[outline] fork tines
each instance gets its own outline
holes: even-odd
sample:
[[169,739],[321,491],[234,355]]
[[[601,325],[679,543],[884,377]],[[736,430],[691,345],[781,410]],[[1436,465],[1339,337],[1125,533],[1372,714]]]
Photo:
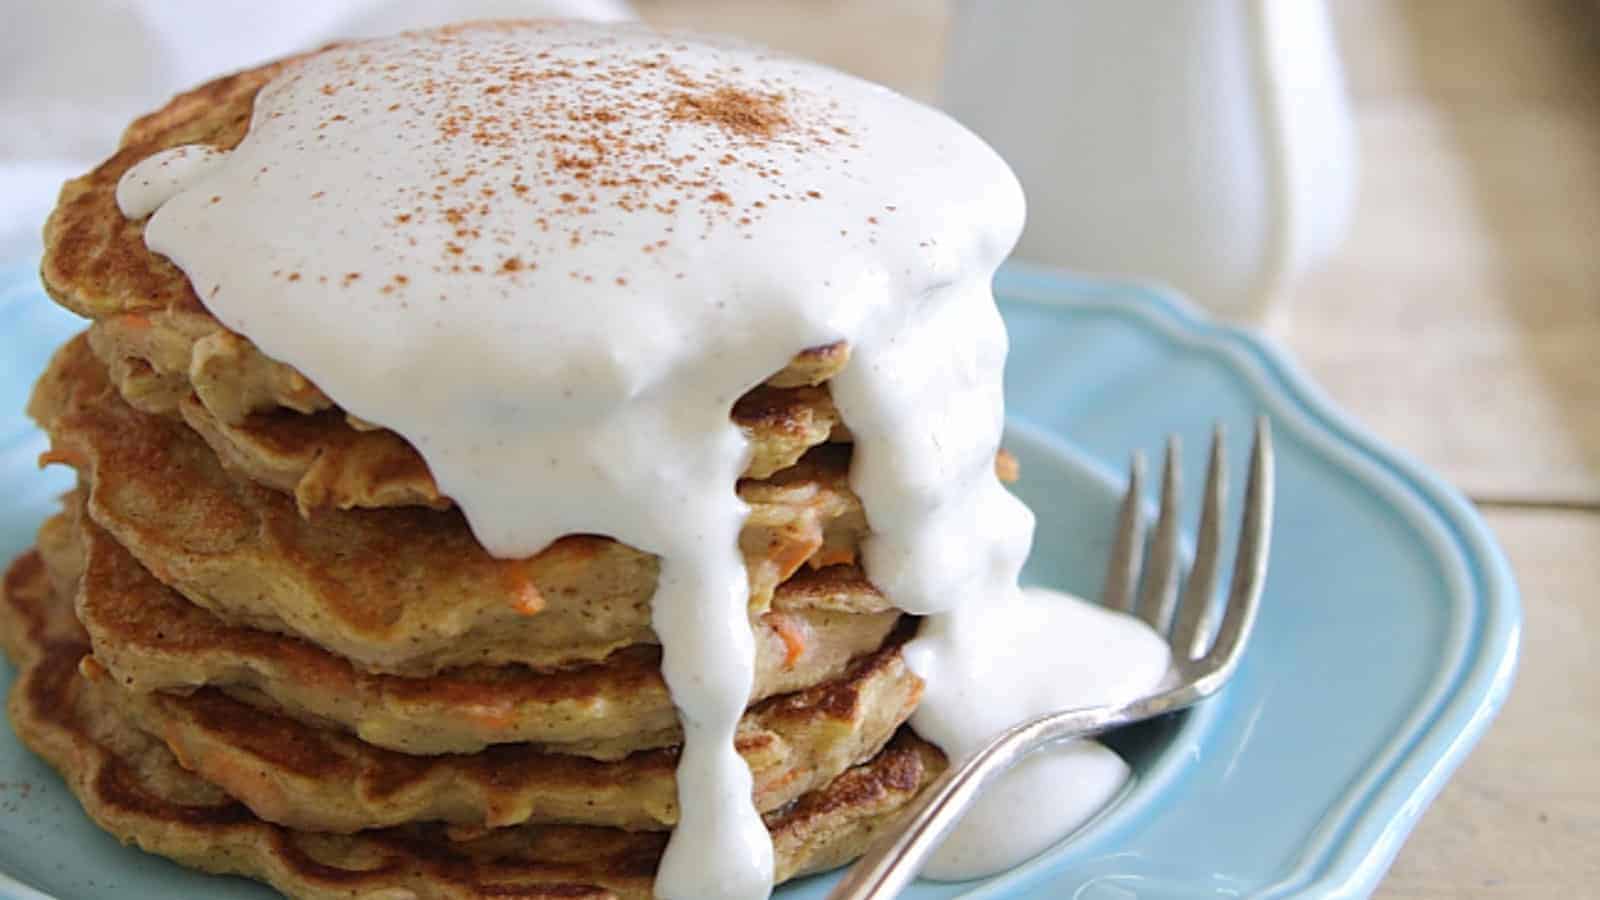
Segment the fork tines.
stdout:
[[1102,596],[1103,605],[1139,616],[1170,641],[1177,663],[1205,659],[1226,666],[1251,626],[1264,575],[1272,500],[1272,456],[1270,430],[1266,417],[1257,418],[1229,601],[1220,627],[1215,625],[1226,490],[1226,460],[1224,430],[1219,423],[1213,431],[1193,564],[1186,578],[1180,572],[1181,443],[1175,434],[1166,445],[1157,521],[1146,553],[1143,505],[1145,462],[1142,451],[1134,453]]

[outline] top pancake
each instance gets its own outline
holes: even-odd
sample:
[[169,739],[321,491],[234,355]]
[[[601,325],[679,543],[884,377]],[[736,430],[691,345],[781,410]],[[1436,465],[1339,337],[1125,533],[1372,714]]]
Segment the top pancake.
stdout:
[[[95,320],[90,339],[128,401],[144,411],[173,412],[192,394],[194,402],[185,418],[204,421],[207,438],[231,462],[265,483],[294,492],[303,507],[448,506],[415,451],[399,437],[336,411],[335,402],[300,372],[261,353],[248,339],[227,329],[203,305],[182,270],[144,245],[144,220],[126,220],[116,203],[117,182],[132,165],[161,150],[192,143],[231,150],[245,135],[257,92],[295,59],[221,78],[177,97],[161,109],[137,120],[124,134],[118,151],[94,170],[65,184],[45,228],[42,279],[47,292],[66,308]],[[838,422],[824,391],[786,395],[784,390],[818,386],[842,369],[849,357],[848,346],[840,343],[804,350],[735,409],[735,420],[753,442],[748,477],[761,478],[793,463],[808,447],[828,439]],[[331,414],[293,425],[257,415],[277,412]]]

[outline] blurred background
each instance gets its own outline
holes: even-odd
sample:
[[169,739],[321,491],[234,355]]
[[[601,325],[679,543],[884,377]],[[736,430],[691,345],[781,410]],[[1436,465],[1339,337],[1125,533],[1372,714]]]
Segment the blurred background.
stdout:
[[[374,34],[456,17],[554,12],[620,18],[734,34],[824,62],[953,109],[1024,170],[1035,226],[1022,251],[1036,260],[1173,281],[1214,310],[1274,335],[1339,404],[1382,437],[1433,466],[1480,505],[1518,569],[1527,615],[1522,675],[1501,720],[1432,808],[1397,859],[1381,897],[1594,896],[1600,873],[1600,718],[1571,712],[1600,709],[1600,679],[1590,658],[1600,619],[1600,169],[1600,5],[1590,0],[1226,0],[1028,3],[1017,0],[535,0],[225,3],[200,0],[7,0],[0,57],[0,257],[37,253],[37,230],[59,184],[108,152],[128,118],[201,78],[339,35]],[[1097,223],[1148,232],[1094,249],[1081,235]],[[1139,146],[1087,139],[1145,128]],[[1093,168],[1110,157],[1135,173],[1119,180]],[[1102,52],[1089,75],[1071,66]],[[1123,72],[1105,68],[1121,60],[1141,63]]]

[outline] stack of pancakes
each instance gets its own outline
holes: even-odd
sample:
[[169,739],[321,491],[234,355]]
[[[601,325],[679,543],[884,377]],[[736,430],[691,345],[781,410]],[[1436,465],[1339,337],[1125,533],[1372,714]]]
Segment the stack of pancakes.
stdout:
[[[255,93],[279,70],[274,65],[210,83],[134,124],[111,160],[66,186],[46,232],[45,284],[53,297],[93,325],[60,349],[36,388],[29,410],[52,439],[47,461],[74,467],[80,484],[5,578],[0,637],[22,674],[10,700],[12,722],[25,741],[60,770],[96,822],[123,840],[205,870],[249,875],[303,897],[645,896],[679,807],[674,781],[679,729],[649,622],[658,559],[599,535],[568,535],[529,560],[494,559],[479,546],[416,452],[395,434],[346,414],[303,375],[268,357],[207,313],[182,272],[144,246],[141,221],[125,220],[114,201],[119,176],[162,148],[197,142],[231,148],[243,135]],[[775,844],[779,880],[851,859],[945,765],[940,753],[903,728],[922,688],[899,655],[911,627],[854,565],[867,521],[848,484],[849,440],[830,401],[827,380],[849,363],[845,345],[809,349],[731,409],[754,451],[737,491],[751,509],[741,540],[757,654],[755,688],[737,740]]]

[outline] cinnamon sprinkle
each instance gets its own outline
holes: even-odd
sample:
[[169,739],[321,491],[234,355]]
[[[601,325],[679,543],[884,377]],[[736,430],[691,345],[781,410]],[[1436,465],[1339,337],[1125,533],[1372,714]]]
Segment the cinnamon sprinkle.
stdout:
[[671,112],[672,119],[715,125],[731,133],[752,138],[770,138],[781,128],[788,127],[792,123],[783,108],[784,98],[779,94],[758,94],[723,85],[706,95],[679,94],[675,99]]
[[[416,42],[407,58],[379,66],[361,54],[341,55],[321,92],[320,124],[335,142],[352,126],[400,128],[436,166],[424,182],[398,186],[387,221],[413,247],[434,248],[439,258],[426,263],[435,273],[492,272],[505,275],[536,270],[544,259],[494,220],[502,207],[514,203],[541,232],[562,231],[573,248],[608,235],[593,218],[608,211],[663,218],[663,234],[687,211],[703,220],[702,238],[716,228],[752,229],[775,205],[823,200],[813,186],[788,181],[780,161],[789,153],[825,154],[844,166],[855,139],[836,104],[789,82],[781,71],[753,74],[736,65],[682,66],[673,57],[687,47],[664,47],[658,51],[613,50],[606,42],[570,45],[528,56],[511,41],[471,44],[447,29]],[[347,98],[380,84],[414,94],[416,103],[361,108]],[[728,188],[753,174],[765,182],[759,194],[747,197]],[[662,240],[640,248],[650,254],[668,245]]]

